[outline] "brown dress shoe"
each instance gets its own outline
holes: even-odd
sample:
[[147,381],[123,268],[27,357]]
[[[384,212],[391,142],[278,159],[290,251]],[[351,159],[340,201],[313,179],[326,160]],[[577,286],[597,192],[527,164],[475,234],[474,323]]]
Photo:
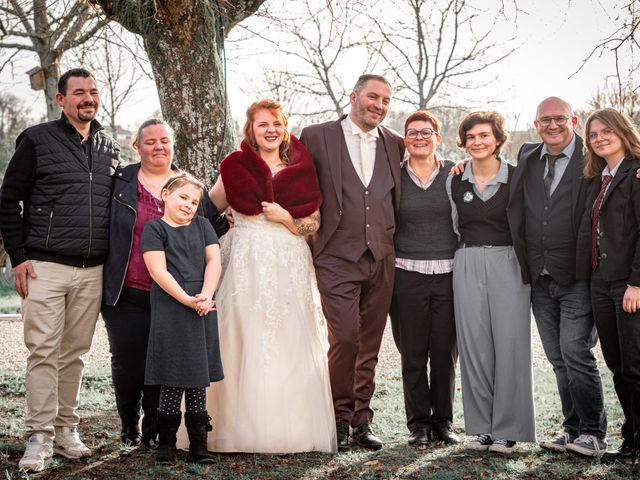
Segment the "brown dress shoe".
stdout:
[[438,441],[441,441],[445,443],[450,445],[455,444],[459,444],[461,441],[458,435],[455,434],[450,427],[442,427],[436,428],[433,431],[434,438]]
[[338,451],[344,451],[348,449],[349,445],[349,424],[344,421],[337,421],[336,424],[337,443]]
[[352,437],[355,443],[360,446],[366,449],[375,450],[380,450],[384,444],[381,441],[373,432],[370,424],[362,424],[354,427],[352,433]]

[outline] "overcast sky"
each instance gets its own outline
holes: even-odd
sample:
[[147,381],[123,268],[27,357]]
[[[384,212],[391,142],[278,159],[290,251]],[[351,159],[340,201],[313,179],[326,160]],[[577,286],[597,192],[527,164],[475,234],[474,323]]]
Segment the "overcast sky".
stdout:
[[[617,15],[622,1],[608,0],[605,5],[598,0],[546,0],[526,1],[518,0],[518,6],[527,11],[518,13],[517,21],[502,25],[495,33],[498,39],[507,39],[515,36],[520,49],[492,72],[499,75],[499,80],[491,85],[474,91],[471,95],[489,108],[494,108],[519,120],[518,128],[524,128],[533,120],[536,106],[541,99],[554,94],[566,99],[576,108],[586,107],[585,102],[614,70],[613,56],[595,56],[574,76],[595,45],[614,30],[613,18]],[[13,68],[13,76],[8,69],[0,77],[0,90],[13,92],[26,100],[35,117],[44,115],[43,94],[30,91],[25,71],[35,66],[35,60],[24,54]],[[242,119],[247,106],[253,99],[242,93],[241,87],[247,88],[246,79],[259,76],[256,65],[277,61],[278,57],[274,51],[275,60],[235,62],[230,66],[228,76],[230,103],[234,118]],[[131,129],[160,108],[152,83],[147,81],[119,114],[119,123]],[[347,83],[353,83],[361,72],[355,69],[344,73]],[[263,21],[249,19],[248,28],[252,27],[252,21],[266,29],[264,36],[273,35]],[[398,4],[391,0],[380,0],[381,9]],[[502,100],[498,105],[493,101],[497,98]],[[360,61],[354,61],[353,65],[361,65]],[[264,40],[256,39],[259,45]],[[327,22],[327,30],[332,26]]]

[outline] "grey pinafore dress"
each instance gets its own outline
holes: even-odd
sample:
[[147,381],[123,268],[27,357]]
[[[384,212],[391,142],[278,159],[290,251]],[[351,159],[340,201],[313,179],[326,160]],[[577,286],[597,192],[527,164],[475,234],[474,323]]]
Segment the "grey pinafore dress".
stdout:
[[[217,318],[215,311],[201,317],[192,309],[182,304],[169,295],[153,282],[151,292],[151,323],[146,364],[145,385],[163,385],[177,387],[208,387],[210,382],[222,380],[223,375],[219,344]],[[219,243],[213,228],[206,219],[196,216],[188,226],[172,227],[160,219],[152,220],[145,225],[141,241],[142,252],[164,250],[168,271],[189,295],[200,293],[203,283],[205,264],[205,246]]]

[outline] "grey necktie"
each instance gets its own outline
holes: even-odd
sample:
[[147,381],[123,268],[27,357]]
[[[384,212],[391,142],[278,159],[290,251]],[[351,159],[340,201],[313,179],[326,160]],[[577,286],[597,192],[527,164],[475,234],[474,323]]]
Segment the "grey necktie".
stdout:
[[556,155],[546,154],[547,162],[547,173],[544,179],[544,185],[546,197],[550,199],[551,193],[551,186],[553,182],[554,178],[555,171],[555,167],[556,161],[564,154]]

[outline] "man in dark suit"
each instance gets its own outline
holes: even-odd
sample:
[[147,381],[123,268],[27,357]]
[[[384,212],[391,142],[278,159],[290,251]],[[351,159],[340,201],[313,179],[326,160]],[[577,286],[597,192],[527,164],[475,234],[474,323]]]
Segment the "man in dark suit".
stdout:
[[564,418],[562,431],[554,438],[540,442],[540,447],[554,451],[569,451],[590,456],[599,456],[606,448],[606,426],[601,379],[592,350],[597,340],[591,306],[588,283],[576,280],[576,244],[580,223],[584,210],[588,184],[582,177],[583,163],[583,141],[574,131],[577,121],[568,103],[556,97],[550,97],[540,103],[534,123],[543,143],[523,144],[518,155],[518,164],[511,183],[511,195],[508,211],[514,243],[524,274],[528,277],[532,286],[532,308],[545,352],[555,372]]
[[323,308],[328,324],[330,349],[328,356],[339,449],[346,449],[349,443],[349,425],[353,426],[352,439],[361,447],[379,450],[383,445],[370,428],[373,414],[369,404],[374,391],[375,368],[392,294],[394,271],[394,250],[393,237],[395,229],[394,211],[399,201],[400,165],[404,149],[401,137],[380,125],[387,113],[393,92],[386,78],[376,75],[362,75],[350,95],[351,112],[337,120],[307,127],[302,132],[301,139],[313,157],[324,199],[321,209],[322,223],[312,242],[314,261]]

